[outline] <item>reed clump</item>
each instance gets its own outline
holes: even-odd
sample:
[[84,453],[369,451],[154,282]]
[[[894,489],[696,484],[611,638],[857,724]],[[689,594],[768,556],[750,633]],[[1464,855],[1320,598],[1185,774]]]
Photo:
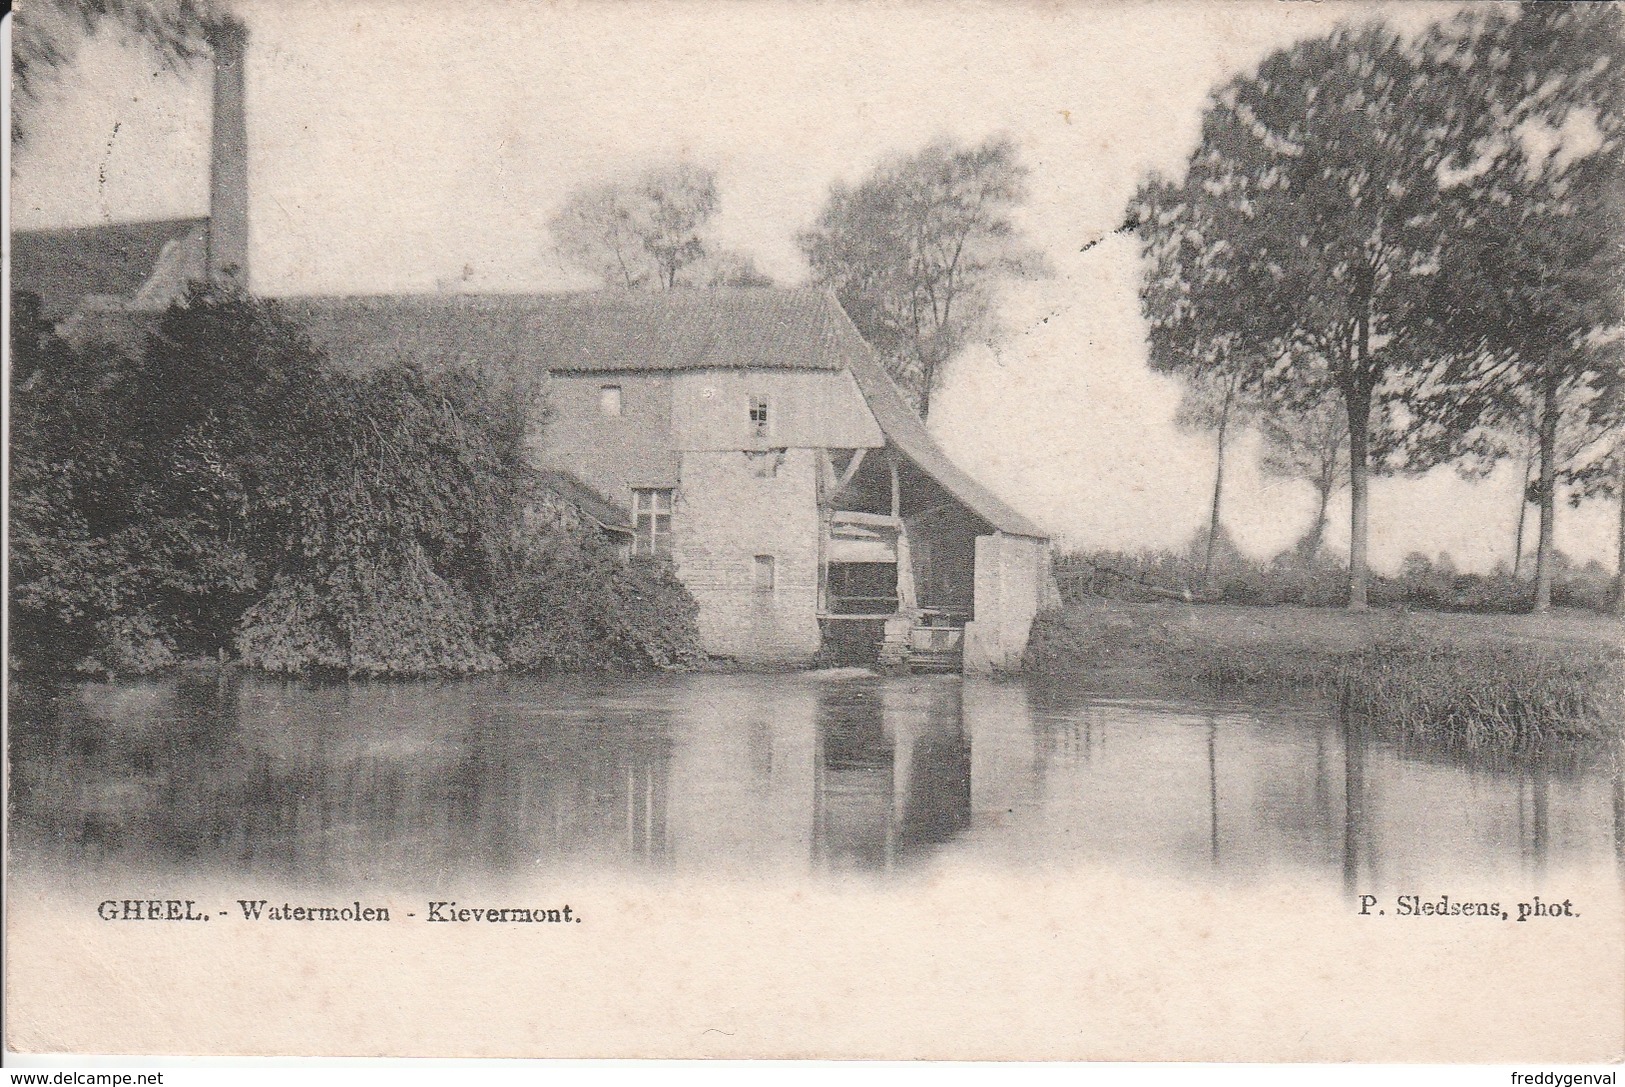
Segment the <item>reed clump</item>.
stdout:
[[1211,646],[1166,658],[1164,666],[1184,671],[1206,686],[1223,690],[1242,688],[1280,692],[1307,690],[1335,697],[1344,710],[1368,718],[1381,729],[1427,745],[1469,749],[1498,748],[1521,752],[1541,751],[1560,743],[1618,739],[1625,719],[1625,656],[1619,647],[1567,643],[1549,646],[1515,639],[1458,641],[1406,633],[1379,639],[1367,647],[1350,649],[1277,642]]
[[1625,715],[1625,656],[1618,647],[1569,644],[1550,646],[1511,641],[1464,644],[1428,639],[1380,643],[1339,666],[1334,687],[1344,708],[1375,720],[1404,737],[1427,744],[1475,749],[1490,747],[1533,752],[1566,742],[1618,740]]
[[1285,698],[1307,693],[1336,700],[1342,710],[1370,721],[1375,728],[1427,746],[1528,754],[1571,743],[1620,742],[1625,723],[1625,650],[1618,639],[1591,636],[1539,637],[1506,632],[1440,614],[1396,612],[1357,618],[1331,610],[1294,609],[1270,616],[1258,609],[1197,608],[1171,609],[1142,605],[1114,605],[1052,613],[1035,625],[1027,660],[1029,673],[1089,683],[1093,677],[1137,667],[1140,674],[1176,684]]

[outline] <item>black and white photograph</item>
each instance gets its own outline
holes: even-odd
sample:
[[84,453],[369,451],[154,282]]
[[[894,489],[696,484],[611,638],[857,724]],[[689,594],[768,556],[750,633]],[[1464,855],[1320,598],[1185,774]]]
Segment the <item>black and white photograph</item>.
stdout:
[[89,1056],[1599,1064],[1625,1059],[1625,10],[1616,3],[1113,0],[464,0],[28,0],[11,19],[7,194],[5,1052],[26,1062]]

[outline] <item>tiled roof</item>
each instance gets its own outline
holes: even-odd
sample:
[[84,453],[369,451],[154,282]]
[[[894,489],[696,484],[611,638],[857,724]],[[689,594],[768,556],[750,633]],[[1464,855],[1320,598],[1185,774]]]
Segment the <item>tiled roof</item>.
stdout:
[[73,228],[13,231],[9,242],[12,290],[28,291],[40,296],[42,316],[57,321],[70,315],[87,297],[133,299],[152,275],[168,243],[196,242],[199,247],[208,221],[202,217]]
[[[957,466],[937,444],[831,293],[818,289],[736,288],[663,292],[605,291],[555,295],[516,294],[496,295],[431,294],[339,297],[291,297],[278,300],[285,313],[302,323],[335,365],[358,371],[395,362],[412,362],[429,367],[458,363],[479,368],[529,367],[557,372],[612,371],[671,371],[718,368],[771,368],[852,372],[882,432],[898,450],[966,507],[998,531],[1043,539],[1048,535]],[[629,521],[618,508],[596,519],[609,528]]]
[[528,364],[557,372],[721,369],[837,369],[842,363],[837,347],[846,318],[832,298],[818,290],[738,288],[663,292],[609,291],[569,294],[443,294],[288,298],[284,303],[338,364],[363,368],[393,361],[414,361],[427,365],[457,362],[502,366]]
[[439,294],[285,299],[287,312],[303,321],[336,363],[362,367],[407,360],[424,364],[529,365],[557,372],[610,371],[669,371],[718,368],[851,370],[883,432],[899,450],[993,528],[1016,535],[1045,538],[1045,533],[954,464],[935,442],[831,293],[818,289],[738,288],[663,292],[605,291],[559,295],[477,295]]

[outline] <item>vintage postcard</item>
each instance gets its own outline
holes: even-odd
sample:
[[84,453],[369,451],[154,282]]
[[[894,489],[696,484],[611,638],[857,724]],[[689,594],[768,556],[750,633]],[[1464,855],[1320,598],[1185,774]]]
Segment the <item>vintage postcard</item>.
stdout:
[[1169,2],[28,0],[10,28],[6,1048],[16,1054],[1586,1063],[1625,1058],[1625,578],[1625,9],[1612,4]]

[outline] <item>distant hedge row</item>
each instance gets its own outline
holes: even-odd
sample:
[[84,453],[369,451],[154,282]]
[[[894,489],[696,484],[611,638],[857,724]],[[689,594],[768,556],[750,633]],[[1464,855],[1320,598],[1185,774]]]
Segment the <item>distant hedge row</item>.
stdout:
[[[1290,551],[1267,561],[1249,559],[1229,551],[1204,580],[1199,561],[1166,548],[1136,551],[1101,550],[1075,553],[1059,559],[1061,593],[1070,603],[1091,596],[1137,601],[1165,598],[1169,594],[1189,593],[1193,600],[1248,605],[1342,606],[1347,600],[1348,571],[1346,565],[1324,557],[1311,562]],[[1534,597],[1533,582],[1502,569],[1488,574],[1458,572],[1446,553],[1433,559],[1418,552],[1407,557],[1398,576],[1372,575],[1368,591],[1372,606],[1404,606],[1449,611],[1515,613],[1529,611]],[[1608,612],[1616,606],[1616,577],[1595,560],[1577,567],[1560,554],[1556,558],[1552,597],[1554,605]]]

